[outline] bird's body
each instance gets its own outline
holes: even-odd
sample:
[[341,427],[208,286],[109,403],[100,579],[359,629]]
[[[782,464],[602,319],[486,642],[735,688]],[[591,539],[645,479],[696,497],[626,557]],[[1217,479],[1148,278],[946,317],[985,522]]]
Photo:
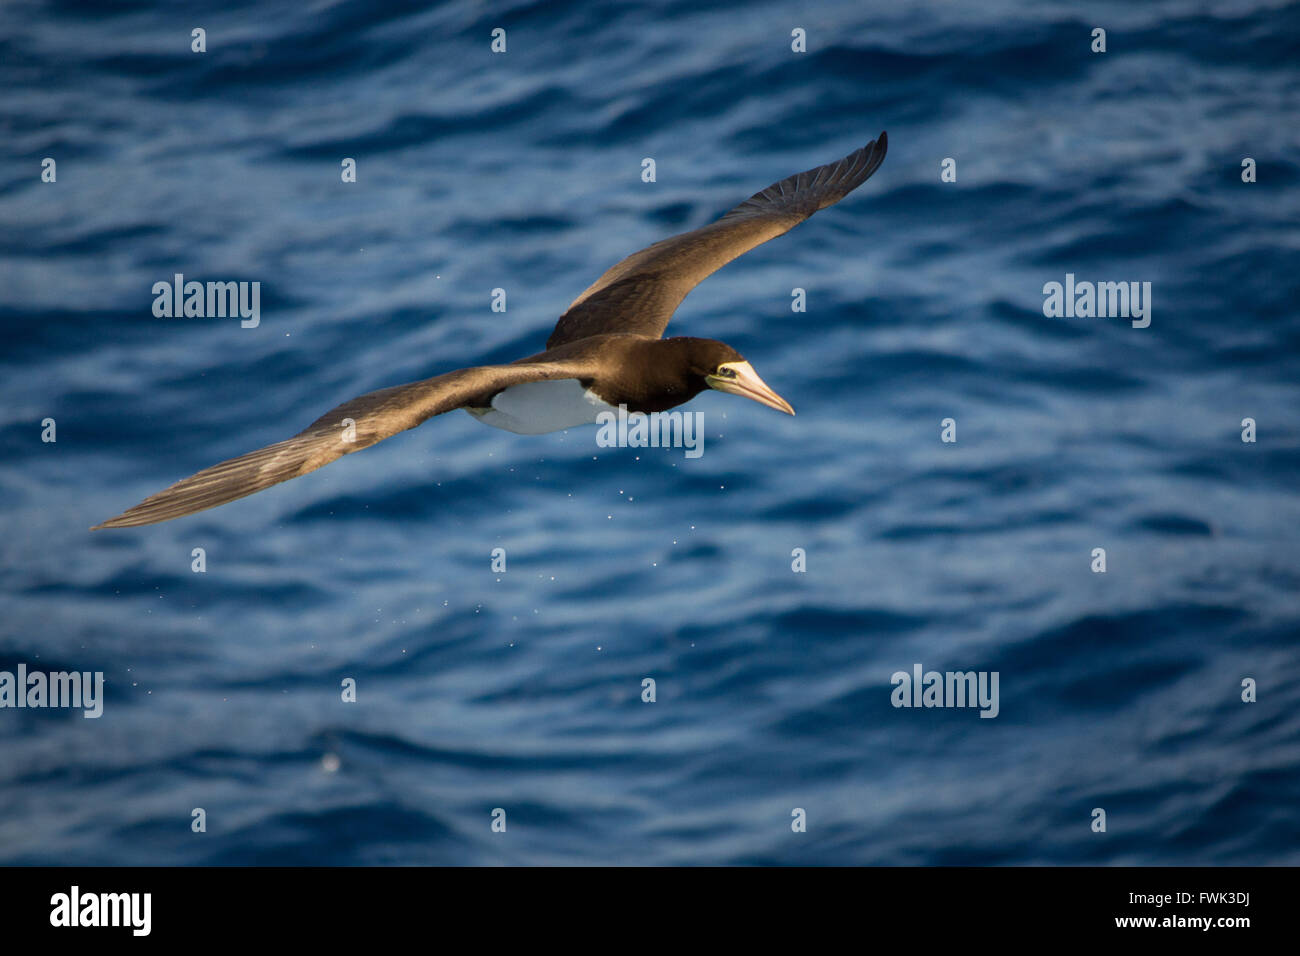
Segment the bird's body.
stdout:
[[510,385],[493,394],[486,405],[466,405],[464,409],[486,424],[520,434],[540,434],[597,422],[601,411],[616,411],[622,405],[630,412],[649,414],[684,404],[704,389],[703,376],[691,373],[712,371],[715,365],[692,367],[697,353],[702,363],[715,354],[721,360],[741,361],[739,354],[710,340],[685,337],[662,339],[641,335],[617,333],[592,336],[564,343],[511,364],[527,366],[550,366],[566,370],[573,377],[559,377]]
[[545,351],[506,365],[465,368],[417,382],[372,392],[338,406],[292,438],[204,469],[92,529],[151,524],[214,507],[308,472],[447,411],[464,409],[486,425],[522,434],[539,434],[596,422],[602,411],[661,412],[683,404],[707,388],[739,394],[793,415],[793,408],[766,385],[736,350],[716,340],[688,337],[661,338],[670,318],[688,291],[723,265],[841,199],[868,178],[884,159],[888,139],[884,135],[841,160],[788,178],[754,195],[713,223],[651,245],[614,265],[572,303],[556,324]]
[[487,408],[466,407],[465,411],[484,424],[518,434],[543,434],[597,422],[602,411],[616,412],[618,407],[609,405],[578,379],[557,380],[527,383],[504,389],[492,397]]

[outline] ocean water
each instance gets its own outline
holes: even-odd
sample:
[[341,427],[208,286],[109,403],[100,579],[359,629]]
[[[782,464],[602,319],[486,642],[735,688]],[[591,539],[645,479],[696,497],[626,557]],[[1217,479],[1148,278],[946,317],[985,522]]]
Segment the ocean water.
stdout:
[[[103,671],[104,713],[0,708],[0,864],[1300,864],[1300,6],[1282,2],[569,3],[27,3],[0,5],[0,669]],[[688,296],[669,331],[728,341],[799,411],[794,419],[723,394],[700,395],[706,450],[598,448],[594,427],[529,438],[486,428],[459,412],[222,509],[144,529],[88,533],[87,528],[199,468],[291,435],[337,403],[371,389],[537,352],[568,302],[623,254],[712,219],[768,183],[847,154],[884,130],[891,150],[876,176],[837,206],[731,264]],[[261,321],[154,318],[152,286],[180,272],[188,279],[261,282]],[[891,675],[923,669],[998,672],[999,710],[893,707]],[[1077,280],[1151,282],[1151,321],[1044,316],[1044,283]],[[1090,52],[1094,27],[1107,30],[1107,52]],[[357,182],[341,183],[343,158],[357,160]]]

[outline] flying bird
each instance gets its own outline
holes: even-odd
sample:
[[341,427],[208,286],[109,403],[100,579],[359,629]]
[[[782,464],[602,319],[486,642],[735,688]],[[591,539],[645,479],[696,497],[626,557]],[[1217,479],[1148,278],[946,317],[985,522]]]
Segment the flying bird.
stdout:
[[293,437],[210,467],[176,483],[90,530],[153,524],[216,507],[309,472],[444,413],[462,408],[486,424],[520,434],[539,434],[598,421],[599,413],[625,406],[629,412],[652,413],[682,405],[707,388],[735,394],[793,415],[793,407],[768,386],[736,350],[720,341],[693,337],[661,337],[677,307],[695,286],[731,260],[788,230],[850,193],[873,174],[886,156],[887,136],[883,134],[842,159],[786,178],[752,196],[709,225],[659,241],[621,260],[576,298],[558,321],[543,351],[508,364],[467,368],[365,394],[336,407]]

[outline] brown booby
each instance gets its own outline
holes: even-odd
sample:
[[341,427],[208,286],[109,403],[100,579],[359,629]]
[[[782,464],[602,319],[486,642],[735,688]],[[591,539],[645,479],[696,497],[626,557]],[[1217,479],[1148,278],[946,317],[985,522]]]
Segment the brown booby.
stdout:
[[453,409],[465,409],[487,425],[523,434],[538,434],[598,421],[599,413],[625,406],[629,412],[653,413],[679,406],[709,388],[746,397],[792,415],[793,407],[770,388],[735,349],[717,340],[661,336],[676,308],[697,284],[731,260],[781,234],[850,193],[873,174],[886,155],[887,137],[882,131],[878,139],[838,161],[791,176],[752,196],[709,225],[657,242],[614,265],[576,299],[558,321],[543,352],[503,365],[472,367],[368,393],[336,407],[291,438],[210,467],[176,483],[90,530],[157,523],[221,505],[306,473]]

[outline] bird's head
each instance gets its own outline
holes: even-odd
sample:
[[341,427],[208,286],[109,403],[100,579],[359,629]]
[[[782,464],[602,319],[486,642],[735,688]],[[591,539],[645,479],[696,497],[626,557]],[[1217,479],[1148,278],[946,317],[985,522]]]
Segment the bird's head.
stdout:
[[693,370],[702,377],[706,387],[750,399],[791,415],[796,414],[791,405],[764,382],[749,363],[733,348],[719,341],[707,339],[692,339],[691,344],[691,362]]

